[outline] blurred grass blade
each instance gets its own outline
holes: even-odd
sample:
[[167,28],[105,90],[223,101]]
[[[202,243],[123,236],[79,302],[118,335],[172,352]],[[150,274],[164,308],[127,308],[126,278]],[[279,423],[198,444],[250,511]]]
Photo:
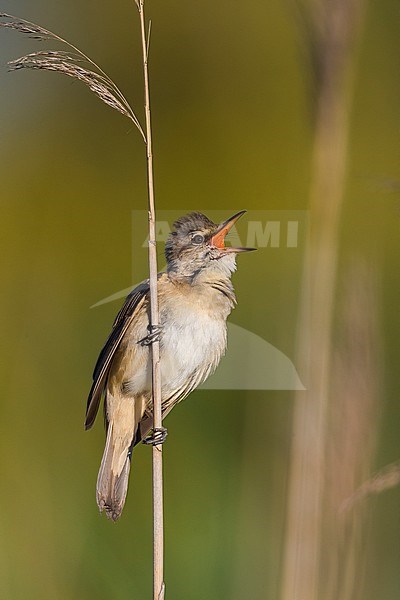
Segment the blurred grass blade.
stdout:
[[344,512],[351,510],[359,502],[371,495],[376,495],[400,485],[400,461],[398,461],[385,466],[381,469],[359,487],[354,494],[353,494],[342,503],[340,510]]

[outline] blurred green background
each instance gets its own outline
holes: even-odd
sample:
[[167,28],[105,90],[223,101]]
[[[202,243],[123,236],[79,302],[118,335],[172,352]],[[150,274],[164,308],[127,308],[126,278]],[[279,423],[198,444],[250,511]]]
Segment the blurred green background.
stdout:
[[[128,500],[121,520],[115,525],[98,515],[94,493],[104,436],[101,418],[92,432],[83,431],[83,418],[92,369],[120,302],[89,309],[97,301],[132,284],[132,271],[144,279],[148,268],[142,251],[132,266],[131,212],[146,207],[145,153],[143,143],[129,121],[100,102],[78,82],[45,72],[7,73],[6,61],[43,46],[12,31],[0,30],[0,155],[2,291],[0,316],[2,327],[0,451],[0,599],[135,599],[151,597],[151,449],[142,446],[134,452]],[[148,1],[147,13],[153,20],[150,63],[157,205],[164,210],[222,210],[229,216],[235,209],[307,210],[312,130],[309,69],[301,47],[293,6],[281,2],[206,0],[200,3]],[[170,435],[165,447],[166,595],[173,600],[274,599],[279,598],[293,399],[289,391],[195,392],[166,420]],[[340,274],[355,254],[376,265],[380,282],[378,322],[381,328],[383,376],[379,441],[374,470],[400,458],[398,364],[400,357],[400,240],[400,142],[399,5],[393,0],[368,5],[359,44],[352,115],[347,188],[341,230]],[[1,1],[1,10],[32,20],[60,34],[84,50],[113,77],[141,116],[143,106],[137,11],[133,1]],[[269,248],[242,259],[234,279],[239,303],[230,320],[262,336],[294,360],[301,246],[289,256],[285,250]],[[399,488],[367,500],[371,510],[364,600],[393,600],[400,595]]]

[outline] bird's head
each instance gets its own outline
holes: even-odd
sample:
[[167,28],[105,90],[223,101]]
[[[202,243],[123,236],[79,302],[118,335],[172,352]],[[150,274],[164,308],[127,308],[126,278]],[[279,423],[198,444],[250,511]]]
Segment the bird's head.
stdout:
[[228,276],[236,269],[236,257],[238,253],[255,250],[255,248],[249,248],[225,246],[225,238],[229,231],[236,222],[246,211],[241,211],[220,224],[215,224],[203,214],[198,212],[193,212],[178,219],[174,224],[165,246],[165,251],[168,272],[172,275],[183,278],[192,278],[206,269],[216,271]]

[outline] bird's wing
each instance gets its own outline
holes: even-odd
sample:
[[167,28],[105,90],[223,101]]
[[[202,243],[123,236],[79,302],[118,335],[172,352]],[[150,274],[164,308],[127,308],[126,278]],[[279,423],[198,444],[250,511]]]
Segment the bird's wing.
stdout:
[[112,330],[98,358],[93,375],[93,383],[88,397],[85,424],[85,429],[89,429],[94,423],[100,403],[101,398],[105,388],[111,363],[115,353],[123,337],[132,321],[145,300],[146,295],[149,290],[149,282],[147,280],[136,287],[127,297],[113,324]]

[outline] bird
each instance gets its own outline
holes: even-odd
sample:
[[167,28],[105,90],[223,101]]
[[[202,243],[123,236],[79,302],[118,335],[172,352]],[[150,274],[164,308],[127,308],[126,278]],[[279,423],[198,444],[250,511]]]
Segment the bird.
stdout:
[[159,306],[159,323],[154,329],[150,324],[150,285],[147,279],[131,291],[114,321],[111,332],[98,358],[93,375],[93,382],[87,402],[85,429],[91,429],[103,398],[106,432],[106,440],[96,485],[96,498],[100,513],[104,510],[108,518],[116,521],[122,513],[127,493],[132,451],[138,443],[163,443],[167,431],[153,433],[151,358],[150,345],[157,339],[160,345],[161,395],[163,419],[176,404],[185,398],[215,371],[227,347],[227,319],[237,302],[230,276],[236,269],[236,255],[256,248],[225,246],[225,237],[236,222],[247,211],[241,211],[218,225],[199,212],[193,212],[181,217],[174,223],[165,245],[166,270],[158,274],[157,287]]

